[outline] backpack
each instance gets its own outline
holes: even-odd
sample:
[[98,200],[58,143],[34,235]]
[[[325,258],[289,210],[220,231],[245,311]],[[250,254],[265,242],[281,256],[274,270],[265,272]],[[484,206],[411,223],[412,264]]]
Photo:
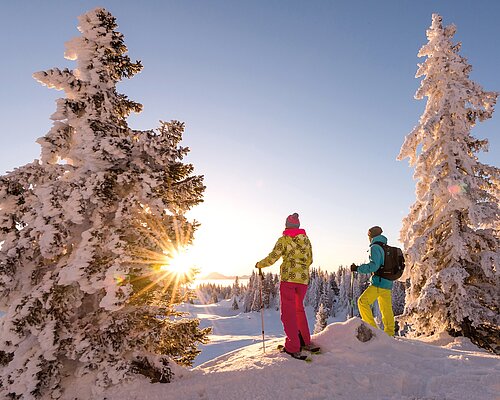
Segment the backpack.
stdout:
[[398,279],[402,276],[405,266],[405,261],[403,253],[401,249],[397,247],[393,247],[381,242],[374,242],[372,245],[376,244],[382,247],[384,254],[384,264],[373,274],[383,278],[389,280],[393,281]]

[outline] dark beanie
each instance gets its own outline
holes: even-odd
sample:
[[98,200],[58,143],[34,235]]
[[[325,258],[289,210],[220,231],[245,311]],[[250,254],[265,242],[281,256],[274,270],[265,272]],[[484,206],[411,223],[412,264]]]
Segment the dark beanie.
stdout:
[[285,227],[288,228],[299,228],[300,226],[299,216],[297,213],[293,213],[293,214],[288,216],[286,220]]
[[381,227],[377,226],[372,226],[368,231],[368,237],[369,235],[372,239],[373,238],[379,235],[383,232]]

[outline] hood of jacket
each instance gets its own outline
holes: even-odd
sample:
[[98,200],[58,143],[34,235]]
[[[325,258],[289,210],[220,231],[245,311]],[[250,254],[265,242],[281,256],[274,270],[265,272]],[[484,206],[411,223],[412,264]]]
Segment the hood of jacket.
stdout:
[[383,235],[379,235],[371,239],[370,245],[376,242],[381,242],[385,244],[387,244],[387,238]]

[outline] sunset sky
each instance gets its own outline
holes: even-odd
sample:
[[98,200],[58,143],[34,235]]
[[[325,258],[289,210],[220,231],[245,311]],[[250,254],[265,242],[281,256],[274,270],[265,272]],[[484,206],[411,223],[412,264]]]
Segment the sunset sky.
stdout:
[[[427,42],[425,31],[430,26],[432,13],[442,14],[445,25],[453,23],[457,26],[455,41],[462,41],[461,53],[473,67],[471,78],[487,90],[500,92],[500,2],[494,0],[394,1],[263,1],[151,1],[105,0],[97,1],[2,1],[0,30],[2,55],[0,66],[0,174],[40,157],[36,139],[46,134],[51,126],[50,116],[55,110],[55,100],[65,94],[39,85],[31,76],[33,72],[56,67],[74,68],[76,63],[64,59],[64,43],[77,35],[77,16],[96,7],[106,7],[116,18],[132,60],[141,59],[145,70],[130,80],[120,84],[118,90],[144,106],[143,112],[128,119],[131,127],[137,129],[157,128],[159,120],[176,119],[187,123],[183,145],[192,148],[188,160],[206,180],[205,202],[189,213],[201,223],[190,255],[203,274],[214,270],[229,275],[251,274],[256,261],[266,256],[282,232],[286,216],[297,211],[313,245],[314,266],[333,271],[340,265],[367,261],[367,228],[380,224],[390,243],[397,244],[402,219],[415,199],[413,169],[395,159],[406,134],[410,132],[424,110],[425,102],[412,98],[420,82],[414,78],[419,60],[416,52]],[[500,165],[500,109],[491,119],[473,129],[474,136],[490,139],[490,152],[479,156],[482,162]],[[279,262],[270,270],[277,273]]]

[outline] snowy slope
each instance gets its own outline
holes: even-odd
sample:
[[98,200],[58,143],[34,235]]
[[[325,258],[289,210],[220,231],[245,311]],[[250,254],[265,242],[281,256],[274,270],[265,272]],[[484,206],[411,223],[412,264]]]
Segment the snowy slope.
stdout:
[[[209,343],[198,347],[202,350],[194,362],[194,367],[213,359],[221,355],[248,345],[262,342],[261,327],[262,322],[260,313],[256,312],[245,313],[240,310],[232,310],[231,305],[231,300],[223,300],[218,303],[205,305],[185,303],[178,307],[179,311],[187,312],[192,316],[200,319],[200,327],[212,327],[212,332]],[[278,309],[264,309],[264,327],[266,340],[283,337],[283,329]],[[314,311],[310,308],[306,308],[306,312],[310,326],[314,326]]]
[[218,357],[191,370],[185,369],[176,370],[176,380],[169,384],[151,384],[145,381],[128,383],[114,389],[107,394],[108,400],[138,399],[145,400],[185,399],[222,400],[269,399],[280,400],[339,399],[354,400],[358,399],[429,400],[496,400],[500,398],[500,358],[479,350],[466,339],[454,339],[446,337],[429,338],[427,342],[397,338],[390,338],[380,331],[376,331],[376,337],[366,343],[358,342],[354,332],[362,321],[354,318],[346,322],[331,323],[324,331],[314,337],[314,341],[322,346],[323,354],[314,356],[312,363],[295,360],[275,350],[277,344],[284,342],[282,338],[271,339],[267,343],[268,351],[263,353],[261,343],[256,343]]
[[[266,353],[263,353],[260,332],[260,313],[243,313],[230,309],[230,301],[224,301],[216,304],[204,305],[183,305],[182,309],[201,319],[202,326],[212,326],[214,331],[209,344],[204,345],[193,369],[174,367],[175,379],[171,384],[151,384],[144,378],[115,387],[102,394],[91,393],[92,387],[83,376],[71,383],[63,398],[122,400],[247,400],[271,399],[302,400],[354,400],[358,399],[385,400],[500,400],[500,357],[481,351],[467,339],[438,336],[420,340],[387,337],[382,331],[374,331],[377,337],[366,343],[360,343],[354,333],[361,322],[357,317],[346,322],[332,322],[324,331],[314,337],[314,341],[322,346],[323,354],[314,356],[311,364],[292,359],[276,350],[276,346],[284,341],[278,310],[265,310]],[[310,325],[314,319],[312,310],[307,309]]]

